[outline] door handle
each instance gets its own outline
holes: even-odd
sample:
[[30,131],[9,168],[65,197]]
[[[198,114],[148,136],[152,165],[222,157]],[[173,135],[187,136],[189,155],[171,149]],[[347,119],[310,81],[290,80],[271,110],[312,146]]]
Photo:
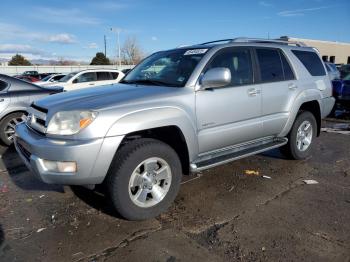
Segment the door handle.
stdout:
[[91,86],[96,84],[93,83],[88,84],[91,85]]
[[298,88],[298,86],[296,84],[292,83],[288,85],[288,87],[290,90],[294,90]]
[[247,90],[249,96],[255,96],[259,94],[260,94],[260,90],[253,88],[249,89],[248,88],[248,92]]

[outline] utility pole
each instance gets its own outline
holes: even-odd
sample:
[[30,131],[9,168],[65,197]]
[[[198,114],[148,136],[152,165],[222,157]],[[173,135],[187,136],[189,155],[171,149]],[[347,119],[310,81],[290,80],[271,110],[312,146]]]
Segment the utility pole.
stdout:
[[107,58],[106,53],[106,35],[104,35],[104,53]]
[[117,34],[117,47],[118,55],[118,59],[119,69],[121,66],[121,55],[120,40],[120,33],[121,29],[119,28],[113,28],[109,29],[113,32],[116,32]]

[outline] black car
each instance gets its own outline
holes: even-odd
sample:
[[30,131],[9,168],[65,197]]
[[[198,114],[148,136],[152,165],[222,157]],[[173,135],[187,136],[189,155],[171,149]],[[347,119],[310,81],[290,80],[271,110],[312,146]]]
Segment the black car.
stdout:
[[21,122],[25,119],[27,107],[34,101],[48,95],[55,94],[63,91],[63,88],[44,88],[21,80],[16,78],[1,74],[0,75],[0,140],[6,145],[11,145],[13,141],[14,132],[15,125]]

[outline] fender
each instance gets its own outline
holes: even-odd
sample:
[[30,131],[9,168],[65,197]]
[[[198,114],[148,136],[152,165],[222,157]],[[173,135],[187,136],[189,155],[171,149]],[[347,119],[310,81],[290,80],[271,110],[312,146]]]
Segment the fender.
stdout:
[[187,113],[183,110],[177,107],[157,107],[159,108],[144,109],[137,111],[132,112],[124,115],[115,122],[111,127],[107,133],[106,137],[117,136],[124,136],[130,133],[149,129],[162,127],[169,126],[177,126],[181,131],[185,139],[185,140],[189,154],[190,161],[196,158],[198,154],[198,142],[195,125],[190,119]]
[[308,89],[301,92],[298,95],[291,103],[290,113],[287,121],[282,131],[278,136],[283,137],[287,136],[295,120],[300,108],[304,103],[312,101],[317,101],[320,109],[320,112],[322,112],[321,104],[322,96],[321,92],[318,90],[312,89]]
[[1,111],[0,117],[0,121],[5,117],[10,114],[12,113],[19,112],[26,112],[27,108],[28,107],[23,107],[18,106],[14,107],[7,107],[2,113]]

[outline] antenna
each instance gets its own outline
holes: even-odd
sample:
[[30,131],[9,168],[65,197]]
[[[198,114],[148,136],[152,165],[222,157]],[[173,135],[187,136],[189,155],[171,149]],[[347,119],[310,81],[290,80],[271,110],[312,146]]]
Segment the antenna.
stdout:
[[104,35],[104,52],[106,58],[106,35]]

